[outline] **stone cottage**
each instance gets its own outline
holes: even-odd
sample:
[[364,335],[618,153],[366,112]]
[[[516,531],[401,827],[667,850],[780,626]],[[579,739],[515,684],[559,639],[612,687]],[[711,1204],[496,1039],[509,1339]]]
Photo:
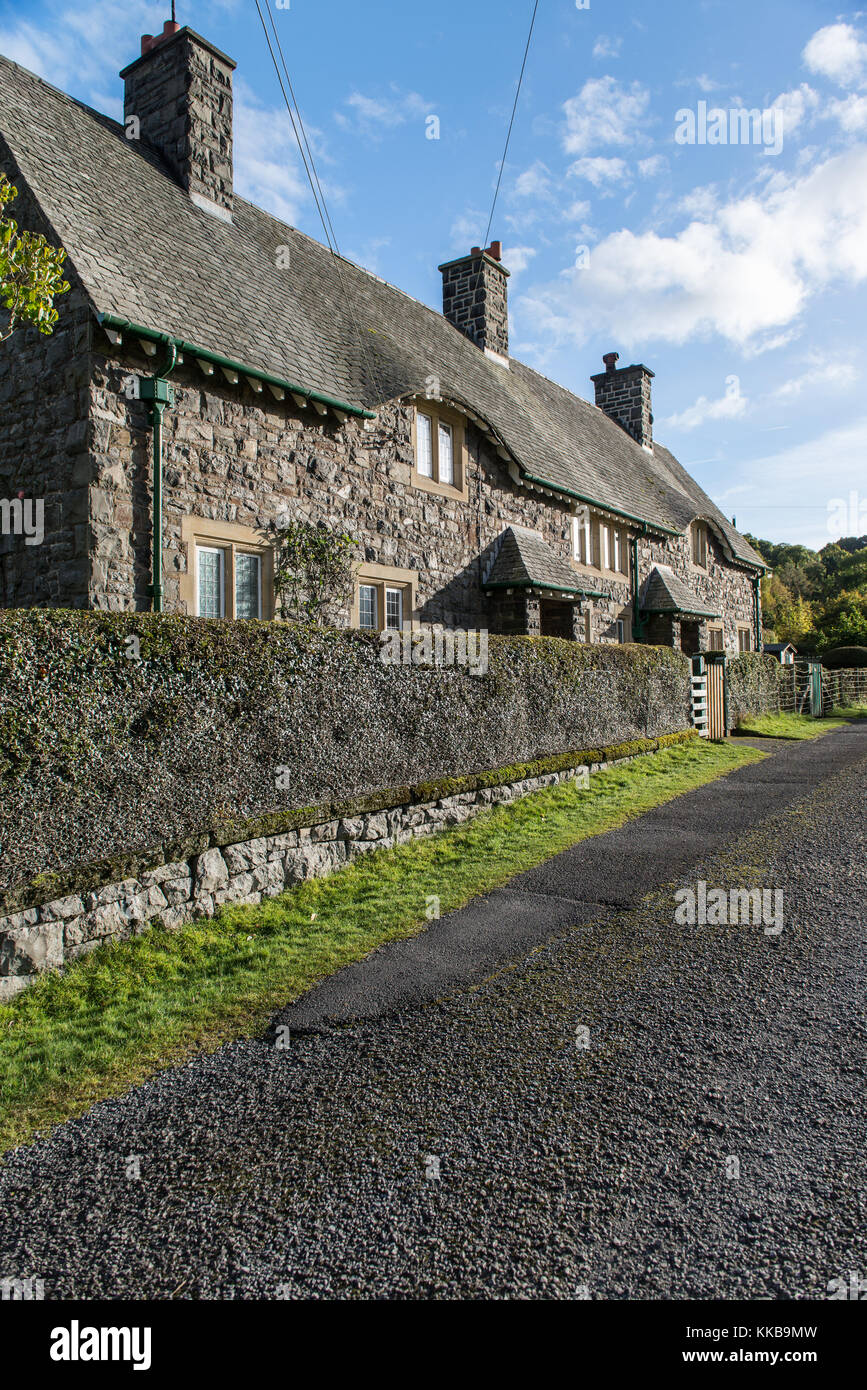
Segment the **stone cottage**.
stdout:
[[[359,566],[342,622],[377,629],[427,624],[608,642],[642,641],[696,649],[761,650],[760,578],[764,562],[653,434],[652,371],[607,352],[589,404],[509,355],[506,269],[498,241],[443,264],[443,313],[437,313],[233,193],[232,60],[191,29],[170,23],[123,72],[126,118],[121,125],[64,95],[20,67],[0,57],[0,165],[19,192],[15,217],[67,249],[71,291],[58,302],[60,320],[52,338],[21,329],[0,347],[0,605],[146,610],[235,618],[270,618],[275,609],[267,526],[283,515],[323,523],[355,537]],[[40,534],[21,534],[25,505],[41,513]]]

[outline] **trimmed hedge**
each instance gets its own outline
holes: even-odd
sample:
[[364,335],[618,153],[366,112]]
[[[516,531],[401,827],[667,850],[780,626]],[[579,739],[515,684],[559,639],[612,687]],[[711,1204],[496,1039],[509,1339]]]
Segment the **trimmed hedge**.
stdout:
[[488,673],[475,676],[464,667],[385,665],[377,634],[254,622],[235,622],[153,615],[88,613],[45,609],[0,612],[0,893],[42,881],[44,898],[72,871],[106,861],[134,866],[143,856],[161,862],[187,858],[209,846],[285,829],[285,817],[317,823],[321,809],[417,788],[429,800],[456,778],[487,776],[549,758],[665,735],[689,727],[688,660],[670,649],[639,646],[584,646],[556,638],[490,637]]
[[727,662],[729,727],[736,727],[745,716],[779,711],[781,674],[784,669],[774,657],[764,653],[753,652],[741,654]]
[[821,657],[822,665],[829,670],[848,669],[859,669],[867,666],[867,647],[860,646],[837,647],[828,651]]
[[465,792],[500,786],[554,772],[631,758],[697,739],[697,730],[689,729],[649,739],[640,739],[604,748],[587,749],[484,772],[411,787],[391,788],[347,801],[281,811],[243,823],[220,826],[207,833],[174,845],[168,844],[144,854],[126,854],[56,872],[39,873],[33,880],[0,893],[0,916],[73,894],[83,894],[128,878],[139,879],[148,871],[164,864],[190,859],[211,847],[222,848],[261,837],[272,836],[333,821],[414,804],[427,803]]

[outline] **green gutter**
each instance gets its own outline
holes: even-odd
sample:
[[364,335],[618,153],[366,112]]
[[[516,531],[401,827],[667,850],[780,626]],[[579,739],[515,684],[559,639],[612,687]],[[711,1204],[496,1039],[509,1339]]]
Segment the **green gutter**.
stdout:
[[497,581],[482,584],[482,589],[545,589],[565,593],[576,594],[583,597],[606,598],[611,597],[595,590],[589,590],[568,585],[556,584],[544,581],[524,580],[515,580],[511,581]]
[[241,375],[245,375],[353,416],[369,419],[375,419],[375,413],[302,386],[196,345],[188,341],[157,331],[110,314],[97,313],[97,317],[102,326],[168,347],[187,356],[198,358]]
[[553,484],[530,473],[519,463],[522,474],[530,481],[551,490],[573,498],[585,504],[635,523],[642,526],[646,532],[648,528],[673,536],[678,536],[684,534],[679,531],[634,515],[576,492],[568,488]]
[[639,600],[638,543],[638,536],[633,536],[630,541],[632,557],[633,605],[633,641],[642,642],[646,619],[641,616],[641,610]]
[[753,580],[754,586],[755,613],[756,633],[756,652],[762,652],[762,631],[761,608],[761,575],[756,575]]
[[167,343],[164,365],[155,371],[151,377],[143,379],[141,385],[141,398],[151,402],[153,450],[152,563],[152,575],[151,594],[154,612],[161,613],[164,607],[162,576],[162,506],[163,461],[162,454],[162,420],[165,407],[174,403],[174,392],[172,384],[166,379],[176,366],[178,353],[174,343]]

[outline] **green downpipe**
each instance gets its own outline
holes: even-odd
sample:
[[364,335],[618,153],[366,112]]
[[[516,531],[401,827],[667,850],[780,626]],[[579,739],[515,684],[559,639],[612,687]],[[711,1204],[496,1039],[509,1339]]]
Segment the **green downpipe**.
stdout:
[[153,612],[162,613],[164,609],[164,594],[162,576],[163,488],[163,459],[162,436],[163,413],[166,406],[174,403],[174,394],[172,385],[167,379],[177,363],[178,349],[169,341],[166,345],[166,355],[163,365],[149,378],[143,380],[141,386],[141,397],[151,402],[151,410],[153,474],[152,571],[151,593]]
[[761,653],[763,642],[761,610],[761,574],[757,574],[754,578],[755,622],[756,630],[756,650]]
[[[632,556],[633,611],[633,640],[640,643],[643,639],[643,634],[647,621],[640,616],[639,592],[638,557],[638,538],[635,534],[630,541]],[[647,529],[646,523],[644,529],[645,533]]]

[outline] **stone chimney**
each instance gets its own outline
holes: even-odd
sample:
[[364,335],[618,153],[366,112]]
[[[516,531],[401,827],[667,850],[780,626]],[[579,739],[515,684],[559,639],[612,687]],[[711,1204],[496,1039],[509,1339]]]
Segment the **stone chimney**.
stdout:
[[620,355],[615,352],[604,354],[605,372],[591,377],[595,387],[595,404],[614,420],[644,448],[652,450],[652,420],[651,383],[654,373],[641,363],[622,368],[615,367]]
[[507,280],[510,274],[501,263],[502,248],[500,241],[495,241],[487,248],[473,247],[469,255],[439,266],[443,276],[443,315],[492,359],[508,366],[508,321]]
[[120,73],[125,82],[124,119],[128,138],[139,138],[162,155],[194,203],[226,221],[232,220],[233,192],[232,125],[232,72],[237,64],[190,28],[167,21],[160,36],[143,35],[141,56]]

